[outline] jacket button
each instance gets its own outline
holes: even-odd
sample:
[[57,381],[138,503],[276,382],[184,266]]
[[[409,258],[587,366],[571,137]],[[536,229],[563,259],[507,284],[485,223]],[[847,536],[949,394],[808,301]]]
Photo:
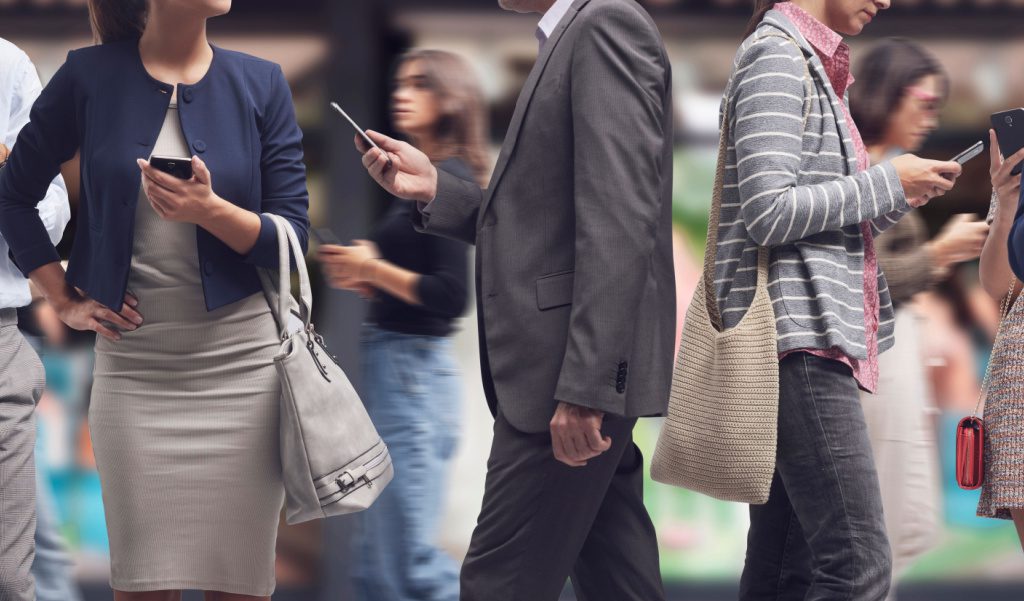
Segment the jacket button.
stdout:
[[213,264],[211,260],[208,259],[203,262],[203,273],[208,276],[212,276],[214,272],[214,268]]
[[202,153],[206,151],[207,147],[206,143],[202,140],[195,140],[193,143],[193,147],[197,153]]
[[182,94],[182,99],[187,103],[191,103],[194,97],[193,92],[191,88],[186,88]]

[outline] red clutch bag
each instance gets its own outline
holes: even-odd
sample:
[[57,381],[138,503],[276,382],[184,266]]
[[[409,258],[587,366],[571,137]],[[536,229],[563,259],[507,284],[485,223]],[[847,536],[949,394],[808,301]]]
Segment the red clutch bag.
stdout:
[[982,487],[984,480],[984,422],[980,417],[970,416],[961,420],[957,425],[956,438],[956,480],[961,489],[972,490]]

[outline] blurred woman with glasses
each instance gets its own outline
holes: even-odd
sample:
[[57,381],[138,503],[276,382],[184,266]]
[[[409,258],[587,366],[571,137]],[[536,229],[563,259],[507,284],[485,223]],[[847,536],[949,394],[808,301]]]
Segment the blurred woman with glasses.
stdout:
[[[468,248],[464,243],[416,233],[412,219],[417,205],[394,198],[370,241],[358,240],[351,246],[324,245],[318,255],[331,287],[356,291],[373,301],[363,335],[364,400],[374,422],[390,449],[398,477],[364,515],[362,535],[355,550],[357,586],[364,601],[456,601],[459,597],[458,564],[436,545],[449,475],[460,428],[461,386],[449,339],[468,303]],[[485,185],[488,169],[485,108],[481,88],[469,64],[454,54],[430,50],[411,51],[399,61],[392,100],[393,125],[437,165],[456,176]]]
[[[922,319],[912,306],[914,297],[947,277],[952,266],[978,258],[987,237],[988,224],[966,215],[955,215],[937,237],[929,242],[926,223],[918,213],[911,212],[876,240],[879,266],[885,275],[895,310],[895,341],[892,349],[880,358],[878,388],[874,395],[862,392],[861,397],[880,481],[886,526],[892,548],[894,578],[898,576],[936,541],[941,518],[941,495],[933,404],[927,380],[919,323]],[[938,114],[948,95],[949,83],[945,70],[929,52],[910,40],[892,39],[879,43],[861,58],[850,98],[851,110],[874,164],[908,152],[918,152],[928,135],[938,127]]]

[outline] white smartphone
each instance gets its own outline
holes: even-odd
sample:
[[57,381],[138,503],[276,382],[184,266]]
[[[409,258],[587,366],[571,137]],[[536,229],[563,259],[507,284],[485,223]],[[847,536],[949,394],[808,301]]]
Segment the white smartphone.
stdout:
[[369,146],[381,151],[387,159],[388,168],[392,166],[392,161],[389,154],[383,151],[347,113],[335,102],[331,102],[330,107],[343,117],[355,130]]

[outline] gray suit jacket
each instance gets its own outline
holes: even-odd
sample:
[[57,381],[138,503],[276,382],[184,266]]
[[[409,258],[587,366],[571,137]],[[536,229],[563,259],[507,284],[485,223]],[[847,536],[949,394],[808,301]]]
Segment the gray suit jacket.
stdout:
[[521,93],[488,190],[440,172],[437,195],[418,218],[419,230],[476,244],[478,309],[481,328],[481,355],[485,389],[492,411],[500,410],[512,425],[525,432],[545,432],[558,400],[628,417],[663,414],[669,394],[676,322],[671,233],[672,122],[670,65],[654,21],[632,0],[577,0],[547,41]]

